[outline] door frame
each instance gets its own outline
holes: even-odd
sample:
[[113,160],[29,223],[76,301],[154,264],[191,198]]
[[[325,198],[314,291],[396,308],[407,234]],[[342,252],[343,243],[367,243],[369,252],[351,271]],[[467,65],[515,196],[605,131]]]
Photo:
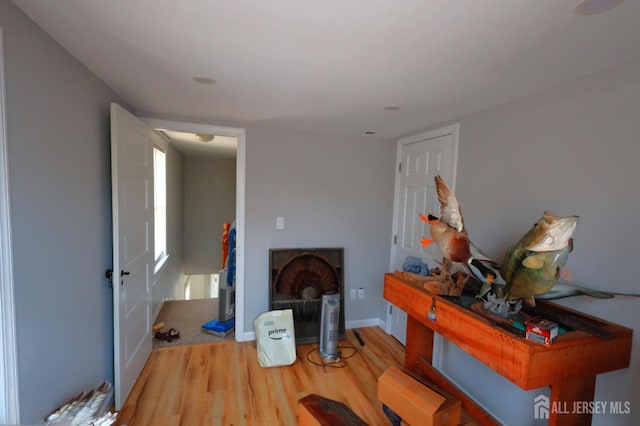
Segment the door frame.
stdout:
[[[397,225],[399,213],[399,205],[400,174],[397,168],[402,161],[402,151],[404,146],[410,144],[451,134],[453,138],[453,151],[452,180],[448,183],[451,189],[455,191],[455,187],[457,172],[459,137],[459,130],[460,126],[458,123],[446,126],[397,140],[396,159],[396,168],[394,188],[394,200],[392,230],[389,270],[393,267],[394,261],[396,256],[397,246],[394,242],[394,236],[398,234]],[[385,332],[391,335],[392,329],[392,316],[391,312],[392,304],[386,301],[386,315]],[[434,352],[434,359],[438,358]]]
[[236,266],[235,303],[235,341],[240,342],[245,341],[244,325],[245,289],[244,277],[245,273],[245,198],[246,154],[246,129],[205,124],[141,117],[139,118],[155,129],[164,129],[181,132],[214,134],[224,136],[237,137],[236,176]]
[[5,92],[3,31],[0,26],[0,345],[3,349],[0,353],[0,423],[19,424],[18,369],[17,371],[17,347],[12,253],[9,187],[9,182],[6,125],[6,99]]

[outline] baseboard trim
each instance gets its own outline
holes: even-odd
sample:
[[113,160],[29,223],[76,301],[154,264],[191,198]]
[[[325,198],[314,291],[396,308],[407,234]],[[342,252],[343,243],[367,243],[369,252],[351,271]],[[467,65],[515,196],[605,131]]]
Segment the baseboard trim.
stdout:
[[152,323],[155,323],[161,310],[163,305],[167,300],[167,299],[165,296],[159,304],[155,311],[153,312],[152,317]]
[[255,332],[251,331],[253,332],[246,332],[242,334],[242,340],[237,340],[237,339],[235,340],[239,342],[248,341],[252,341],[256,340]]
[[[385,322],[378,318],[372,318],[370,319],[347,321],[345,324],[345,329],[351,329],[365,327],[378,326],[385,331]],[[252,332],[245,332],[241,335],[242,339],[241,341],[236,338],[236,342],[251,341],[256,340],[255,332],[251,331]]]
[[385,322],[378,318],[369,319],[349,321],[346,322],[345,327],[347,329],[351,329],[363,327],[367,327],[378,326],[384,330],[385,328]]

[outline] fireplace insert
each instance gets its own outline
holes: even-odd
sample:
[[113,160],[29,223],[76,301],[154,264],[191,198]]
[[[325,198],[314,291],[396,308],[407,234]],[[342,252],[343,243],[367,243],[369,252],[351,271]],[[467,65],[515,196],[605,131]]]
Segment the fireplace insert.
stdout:
[[319,342],[320,338],[322,299],[323,294],[339,294],[340,300],[339,331],[339,338],[343,340],[345,333],[344,297],[343,271],[344,253],[343,248],[282,248],[269,250],[270,260],[270,301],[270,310],[293,309],[296,344],[302,344]]

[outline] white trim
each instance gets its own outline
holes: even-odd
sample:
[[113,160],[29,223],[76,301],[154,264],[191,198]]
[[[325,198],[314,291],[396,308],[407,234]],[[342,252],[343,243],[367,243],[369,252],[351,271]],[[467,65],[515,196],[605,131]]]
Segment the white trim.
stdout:
[[235,317],[235,335],[236,341],[243,341],[244,331],[245,295],[245,229],[246,231],[245,220],[246,172],[246,133],[244,129],[238,136],[238,143],[236,165],[236,270]]
[[238,339],[238,329],[236,326],[236,341],[240,342],[241,341],[252,341],[256,340],[256,336],[254,331],[246,332],[242,333],[241,339]]
[[[384,330],[385,330],[385,325],[384,321],[380,318],[370,318],[370,319],[347,321],[345,325],[345,329],[350,329],[368,327],[377,326]],[[246,332],[242,334],[242,340],[235,339],[238,341],[252,341],[256,340],[255,332],[251,331],[252,332]]]
[[245,264],[245,187],[246,165],[246,130],[242,128],[236,128],[203,124],[140,117],[142,120],[152,127],[184,132],[217,134],[216,135],[236,137],[238,141],[236,161],[236,276],[235,327],[235,340],[239,342],[250,340],[255,340],[255,335],[251,338],[252,333],[244,333],[245,284],[244,282]]
[[6,108],[4,72],[4,60],[3,35],[2,28],[0,28],[0,346],[3,350],[0,350],[0,424],[19,424],[18,374],[17,363],[17,346],[12,254],[8,164],[7,153]]
[[165,296],[154,311],[152,315],[152,323],[155,323],[162,308],[167,299]]
[[[413,143],[436,138],[450,134],[453,136],[453,141],[452,178],[449,186],[455,192],[455,187],[457,171],[459,136],[459,123],[447,126],[397,140],[396,159],[396,167],[402,160],[401,156],[403,146]],[[398,216],[398,212],[400,177],[400,173],[395,172],[393,220],[392,225],[391,244],[389,270],[393,268],[394,262],[396,255],[396,245],[393,240],[394,236],[398,234],[397,228]],[[385,331],[391,335],[392,321],[392,315],[390,312],[391,303],[386,301],[386,318]],[[440,358],[436,356],[439,362]]]
[[[170,255],[165,253],[154,263],[154,278],[156,278],[161,275],[163,268],[167,262],[170,257]],[[154,279],[154,282],[158,280]]]
[[369,319],[359,320],[347,321],[345,325],[345,329],[351,329],[364,327],[368,327],[377,326],[384,330],[385,330],[385,323],[379,318],[371,318]]

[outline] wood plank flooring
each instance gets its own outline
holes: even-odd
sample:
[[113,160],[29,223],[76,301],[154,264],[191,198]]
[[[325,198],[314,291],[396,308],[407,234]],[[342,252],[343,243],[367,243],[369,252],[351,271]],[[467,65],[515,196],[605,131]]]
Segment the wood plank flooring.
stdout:
[[[317,343],[297,346],[297,361],[289,367],[261,368],[257,359],[256,342],[224,342],[155,349],[120,412],[116,425],[140,426],[153,425],[181,425],[185,426],[218,425],[297,425],[300,398],[312,393],[344,403],[370,425],[389,425],[376,396],[378,377],[391,365],[402,367],[404,360],[404,346],[378,327],[358,328],[366,346],[360,346],[351,329],[346,331],[346,339],[340,342],[341,347],[352,346],[358,351],[347,360],[344,369],[315,365],[307,359],[307,354],[317,347]],[[312,360],[321,361],[318,351],[310,353]],[[341,348],[342,357],[347,357],[351,351]]]

